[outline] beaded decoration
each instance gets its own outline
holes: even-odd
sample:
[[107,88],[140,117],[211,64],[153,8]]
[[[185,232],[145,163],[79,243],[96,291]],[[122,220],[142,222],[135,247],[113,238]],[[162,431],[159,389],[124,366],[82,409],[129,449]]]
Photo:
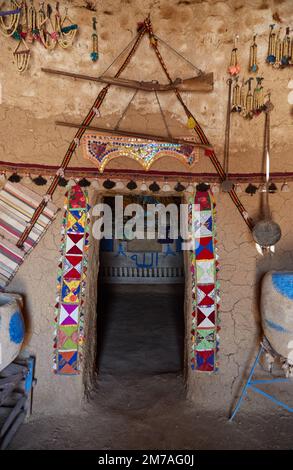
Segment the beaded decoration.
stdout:
[[165,157],[174,157],[185,163],[190,169],[199,159],[199,149],[187,144],[167,143],[162,143],[147,141],[143,139],[102,134],[97,135],[85,134],[83,139],[84,157],[91,160],[98,168],[102,174],[108,162],[115,158],[127,157],[135,160],[140,163],[145,170],[149,170],[153,163],[160,158]]

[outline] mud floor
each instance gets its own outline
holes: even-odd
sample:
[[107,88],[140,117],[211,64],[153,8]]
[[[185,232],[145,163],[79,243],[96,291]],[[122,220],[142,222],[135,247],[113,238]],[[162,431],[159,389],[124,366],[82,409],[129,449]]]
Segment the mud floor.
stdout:
[[292,415],[279,413],[274,416],[250,416],[245,412],[249,407],[249,402],[244,404],[245,409],[241,410],[234,423],[228,423],[226,415],[221,417],[206,413],[202,414],[196,411],[195,405],[186,401],[182,377],[174,374],[148,376],[143,378],[122,379],[108,375],[104,376],[92,401],[79,416],[44,417],[33,416],[32,420],[21,427],[10,448],[15,449],[85,449],[102,450],[121,449],[125,450],[142,449],[293,449],[293,430]]
[[249,414],[249,405],[251,398],[245,400],[243,407],[233,423],[228,422],[227,412],[223,410],[221,416],[197,410],[196,404],[187,400],[181,368],[182,364],[183,336],[182,309],[182,289],[173,286],[166,289],[162,285],[158,289],[135,286],[121,286],[114,289],[103,291],[100,329],[102,333],[101,347],[98,364],[100,370],[95,393],[78,416],[41,416],[33,415],[29,422],[22,426],[11,445],[10,449],[91,449],[95,450],[128,449],[293,449],[293,420],[291,415],[276,408],[272,414],[273,404],[268,403],[268,413]]

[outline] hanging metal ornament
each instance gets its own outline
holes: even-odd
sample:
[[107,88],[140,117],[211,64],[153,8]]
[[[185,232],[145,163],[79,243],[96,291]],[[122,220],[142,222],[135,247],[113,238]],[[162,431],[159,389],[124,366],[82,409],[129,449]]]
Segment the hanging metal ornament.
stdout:
[[21,38],[13,53],[14,59],[15,59],[17,68],[20,73],[22,73],[27,70],[29,64],[30,56],[31,55],[30,50],[26,43],[26,41],[22,38]]
[[253,229],[253,238],[257,244],[264,248],[268,248],[273,246],[280,240],[281,236],[281,230],[279,225],[275,222],[272,219],[269,203],[269,192],[270,170],[270,112],[272,111],[273,107],[270,101],[266,105],[265,133],[265,143],[266,171],[266,189],[263,210],[263,219],[256,223]]
[[275,25],[271,23],[270,28],[269,38],[268,45],[268,53],[266,61],[270,64],[274,64],[276,60],[276,34],[274,29]]
[[246,106],[246,83],[244,77],[242,80],[242,84],[240,90],[240,112],[242,116],[245,116]]
[[40,5],[40,9],[38,13],[38,22],[40,33],[42,43],[46,49],[51,50],[55,48],[58,43],[58,34],[53,23],[52,18],[53,11],[50,4],[47,5],[47,10],[45,11],[44,1]]
[[238,57],[238,53],[237,42],[240,36],[236,35],[234,41],[234,47],[232,50],[231,55],[230,64],[228,68],[228,72],[231,76],[235,76],[239,74],[241,69],[239,64]]
[[232,85],[232,79],[228,79],[227,84],[228,82],[228,98],[226,118],[225,140],[224,147],[224,162],[223,166],[225,174],[225,180],[221,184],[221,188],[223,192],[228,192],[232,190],[235,184],[229,179],[229,160],[230,142],[230,138],[231,116],[231,107]]
[[282,28],[280,28],[276,36],[275,47],[275,55],[276,59],[274,64],[273,65],[274,68],[280,68],[281,64],[282,54],[282,41],[280,37],[281,29]]
[[254,34],[252,46],[251,44],[250,49],[249,68],[249,72],[255,73],[258,71],[257,58],[257,49],[256,38],[256,34],[255,36]]
[[99,59],[98,44],[97,25],[97,20],[94,16],[92,20],[93,24],[92,43],[92,51],[90,55],[91,60],[94,62],[95,62]]
[[17,30],[19,25],[21,13],[22,10],[20,5],[15,0],[11,0],[10,3],[9,7],[4,11],[0,11],[0,32],[6,37],[11,37]]

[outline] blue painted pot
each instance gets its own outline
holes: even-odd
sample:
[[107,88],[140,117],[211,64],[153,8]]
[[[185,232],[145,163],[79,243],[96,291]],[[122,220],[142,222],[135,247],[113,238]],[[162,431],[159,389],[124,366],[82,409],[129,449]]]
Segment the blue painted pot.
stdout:
[[288,362],[293,363],[293,272],[279,272],[271,271],[265,275],[262,282],[261,303],[262,326],[265,335],[276,352],[289,360]]
[[25,331],[24,322],[22,314],[23,303],[21,295],[6,293],[0,293],[0,371],[6,368],[19,354],[23,343]]

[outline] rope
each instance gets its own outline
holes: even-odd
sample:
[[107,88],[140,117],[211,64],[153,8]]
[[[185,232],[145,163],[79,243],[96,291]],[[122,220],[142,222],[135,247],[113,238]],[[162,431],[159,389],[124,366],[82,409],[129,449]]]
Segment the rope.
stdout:
[[134,93],[124,110],[121,116],[118,120],[116,125],[115,125],[114,129],[117,130],[119,129],[120,124],[124,118],[128,111],[128,110],[136,96],[138,92],[138,89],[136,89]]
[[181,54],[175,49],[159,37],[156,35],[154,35],[155,39],[156,39],[163,44],[168,48],[174,53],[182,59],[198,72],[200,74],[204,73],[203,72],[201,69],[196,66],[189,60]]
[[169,138],[172,139],[172,135],[171,134],[168,126],[167,123],[163,110],[161,106],[161,104],[158,96],[157,91],[154,91],[156,97],[157,103],[159,107],[162,118],[167,132]]

